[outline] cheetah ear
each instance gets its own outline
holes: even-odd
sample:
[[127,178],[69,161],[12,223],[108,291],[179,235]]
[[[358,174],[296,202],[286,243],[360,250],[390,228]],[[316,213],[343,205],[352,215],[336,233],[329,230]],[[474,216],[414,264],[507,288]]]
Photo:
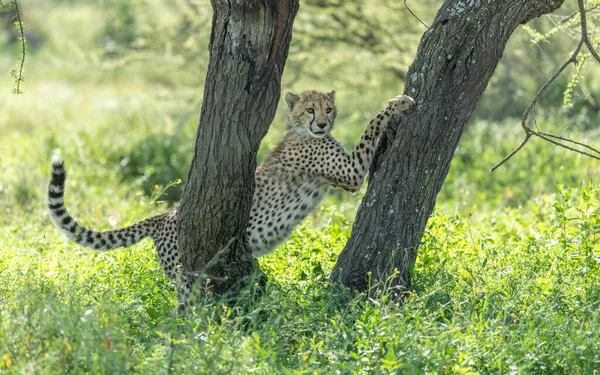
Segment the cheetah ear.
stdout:
[[296,95],[290,92],[286,92],[284,98],[287,105],[290,110],[293,109],[294,104],[296,103],[299,97]]
[[333,103],[335,100],[335,90],[332,91],[327,94],[327,95]]

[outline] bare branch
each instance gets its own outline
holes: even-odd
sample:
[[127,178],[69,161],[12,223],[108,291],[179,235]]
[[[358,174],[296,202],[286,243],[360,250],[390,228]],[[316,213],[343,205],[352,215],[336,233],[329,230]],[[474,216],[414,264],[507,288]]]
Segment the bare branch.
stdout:
[[580,12],[581,31],[582,39],[585,43],[587,48],[599,64],[600,62],[600,57],[593,46],[589,38],[587,27],[587,21],[586,10],[584,6],[584,0],[578,0],[578,5]]
[[[567,16],[565,16],[557,22],[552,21],[556,26],[561,25],[566,23],[576,16],[580,14],[579,8],[578,10],[574,12]],[[600,3],[595,5],[585,10],[587,14],[588,13],[591,12],[599,7],[600,7]],[[546,16],[549,18],[552,16],[548,15]]]
[[538,136],[542,136],[546,137],[553,138],[567,142],[569,142],[588,149],[595,153],[599,154],[600,156],[600,150],[592,147],[586,144],[567,138],[555,135],[548,133],[540,132],[536,132]]
[[[545,136],[540,133],[536,132],[534,134],[540,138],[555,145],[575,152],[595,159],[600,160],[600,156],[597,156],[589,153],[572,147],[554,140],[549,137]],[[577,143],[579,143],[571,140],[568,140],[570,142]],[[586,147],[592,148],[590,147],[586,145]],[[557,137],[555,136],[551,135],[553,136],[551,137]]]
[[[564,137],[534,130],[527,125],[529,115],[541,97],[552,83],[556,80],[569,65],[573,63],[577,63],[577,58],[584,44],[599,64],[600,62],[600,57],[594,48],[588,34],[587,27],[586,11],[583,0],[578,0],[581,28],[581,36],[578,44],[576,48],[569,59],[564,62],[559,68],[538,91],[528,106],[523,115],[521,121],[521,126],[525,134],[525,138],[520,145],[507,156],[491,168],[489,172],[493,172],[518,153],[533,135],[542,139],[555,145],[594,159],[600,160],[600,150],[581,142]],[[573,144],[588,150],[592,152],[586,152],[569,145]]]
[[10,73],[15,79],[15,87],[12,93],[18,94],[22,93],[23,72],[26,53],[26,46],[25,48],[26,39],[24,35],[24,31],[23,24],[21,17],[21,11],[19,7],[19,0],[13,0],[13,5],[15,9],[16,26],[17,26],[20,34],[21,46],[22,55],[20,59],[20,66],[18,72],[14,70]]
[[520,145],[507,156],[498,163],[491,168],[489,172],[493,172],[514,156],[517,152],[521,150],[521,149],[527,143],[531,136],[531,133],[526,133],[526,135],[524,139]]
[[408,6],[407,4],[407,0],[404,0],[404,5],[407,10],[427,29],[429,29],[429,26],[422,21]]
[[581,50],[583,44],[583,40],[580,40],[575,50],[569,59],[563,63],[563,64],[539,90],[531,101],[524,113],[521,121],[521,125],[525,132],[528,133],[528,129],[531,130],[527,125],[527,120],[530,113],[533,109],[541,97],[552,83],[554,82],[571,63],[577,63],[577,57]]

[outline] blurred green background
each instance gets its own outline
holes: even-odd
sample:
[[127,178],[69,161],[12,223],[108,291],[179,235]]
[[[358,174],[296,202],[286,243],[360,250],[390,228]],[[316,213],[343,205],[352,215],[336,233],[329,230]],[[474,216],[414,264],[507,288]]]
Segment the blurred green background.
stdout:
[[[5,11],[0,36],[0,124],[2,136],[0,202],[11,211],[15,203],[29,205],[43,192],[50,154],[58,148],[77,176],[74,185],[87,184],[92,202],[96,189],[114,189],[122,196],[142,191],[148,196],[177,179],[185,180],[192,154],[208,59],[208,41],[212,10],[208,1],[178,0],[167,2],[155,0],[29,0],[21,3],[28,42],[23,95],[10,94],[14,82],[8,73],[16,66],[20,50],[17,31]],[[552,191],[558,183],[579,187],[596,174],[598,163],[536,140],[493,175],[488,170],[522,140],[519,119],[532,96],[574,49],[576,32],[570,29],[576,17],[566,21],[558,14],[534,21],[515,33],[458,149],[453,165],[437,203],[467,213],[490,204],[518,207],[538,195]],[[293,40],[282,83],[283,91],[336,90],[339,115],[334,135],[350,150],[358,139],[370,117],[403,90],[404,77],[425,27],[399,2],[373,1],[312,0],[303,2],[294,25]],[[592,143],[600,137],[597,129],[600,88],[597,64],[588,64],[578,69],[570,68],[551,88],[536,110],[537,125],[544,130]],[[259,159],[276,143],[282,130],[285,106],[280,104],[276,118],[261,148]],[[430,0],[409,3],[413,12],[429,25],[442,2]],[[161,198],[172,204],[179,200],[182,185],[169,188]],[[328,200],[338,204],[345,195],[333,191]],[[566,6],[559,13],[567,16],[573,10]]]

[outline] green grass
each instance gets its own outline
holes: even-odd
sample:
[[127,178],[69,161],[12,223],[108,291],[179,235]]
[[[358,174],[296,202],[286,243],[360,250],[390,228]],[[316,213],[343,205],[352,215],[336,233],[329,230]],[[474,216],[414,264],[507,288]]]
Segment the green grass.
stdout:
[[[260,261],[269,278],[266,292],[261,299],[243,298],[233,307],[207,301],[186,319],[176,318],[174,290],[162,275],[149,241],[127,249],[103,254],[87,251],[62,240],[47,222],[21,220],[6,226],[0,241],[0,334],[1,372],[20,373],[32,369],[37,373],[215,373],[232,369],[232,373],[353,373],[385,373],[395,370],[410,373],[512,373],[580,373],[600,370],[599,344],[600,340],[600,245],[600,190],[591,187],[554,194],[535,200],[528,209],[508,209],[468,218],[438,210],[430,220],[415,272],[415,288],[405,305],[396,305],[385,298],[356,299],[343,303],[326,278],[350,232],[349,220],[332,212],[321,212],[321,224],[306,223],[275,254]],[[146,211],[143,206],[133,211]]]
[[[346,298],[329,283],[328,275],[348,237],[361,195],[332,191],[323,204],[274,254],[259,261],[269,278],[264,295],[256,299],[251,288],[233,307],[207,299],[187,318],[177,318],[174,288],[164,277],[148,240],[127,249],[103,253],[89,251],[64,240],[48,219],[45,204],[50,155],[59,149],[68,164],[67,205],[79,221],[97,229],[119,227],[164,211],[179,198],[181,185],[169,188],[163,202],[153,203],[152,193],[187,175],[201,100],[204,67],[158,45],[129,54],[119,50],[108,56],[98,35],[109,24],[113,37],[131,41],[131,28],[117,23],[109,10],[99,12],[94,2],[32,2],[27,16],[32,29],[46,36],[44,46],[27,54],[25,95],[11,95],[9,71],[16,62],[14,45],[0,48],[0,115],[0,374],[106,374],[129,373],[158,374],[298,374],[457,373],[590,374],[600,372],[600,164],[533,139],[514,159],[491,175],[487,170],[516,146],[522,137],[517,119],[496,123],[474,120],[460,145],[424,237],[414,273],[413,288],[407,302],[399,306],[384,295]],[[309,88],[338,91],[339,117],[334,134],[349,148],[354,145],[370,116],[398,92],[397,84],[374,74],[352,83],[313,76],[295,82],[292,54],[284,78],[284,90],[297,91]],[[561,117],[538,118],[538,124],[546,130],[594,142],[594,131],[585,134],[561,123]],[[259,154],[260,158],[273,147],[282,131],[283,104]],[[159,18],[148,32],[165,29],[173,14],[166,11],[165,19]],[[360,68],[369,71],[368,61]]]

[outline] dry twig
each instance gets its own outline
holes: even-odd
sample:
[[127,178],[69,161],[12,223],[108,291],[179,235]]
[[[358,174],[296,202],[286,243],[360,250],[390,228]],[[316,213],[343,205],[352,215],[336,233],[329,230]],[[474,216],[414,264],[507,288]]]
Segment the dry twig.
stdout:
[[405,7],[413,16],[415,18],[427,29],[429,29],[429,26],[422,21],[408,6],[407,4],[407,0],[404,0],[404,5]]
[[[519,146],[497,164],[491,168],[490,172],[494,171],[504,164],[523,148],[532,136],[536,136],[546,141],[561,147],[595,159],[600,160],[600,150],[583,143],[568,138],[534,130],[526,124],[530,114],[541,97],[547,89],[564,70],[572,63],[577,63],[577,58],[584,44],[599,64],[600,62],[600,57],[593,46],[588,34],[587,27],[586,11],[583,0],[578,0],[581,28],[581,37],[577,46],[570,58],[563,63],[563,64],[538,91],[535,96],[531,101],[524,113],[521,120],[521,125],[526,136]],[[589,151],[583,151],[570,145],[576,145]]]
[[[573,18],[579,14],[581,14],[579,10],[576,11],[567,16],[562,17],[558,22],[555,22],[551,20],[556,26],[564,24],[568,22]],[[587,9],[586,10],[586,14],[587,13],[591,12],[600,7],[600,4],[597,4],[593,6]],[[547,17],[551,18],[551,15],[547,15]]]
[[15,89],[12,91],[16,94],[22,93],[22,89],[23,75],[24,65],[26,54],[26,47],[25,45],[26,41],[24,33],[23,23],[21,17],[21,11],[19,7],[19,0],[13,0],[13,4],[15,9],[15,13],[16,21],[20,34],[20,36],[22,55],[20,59],[20,65],[18,73],[15,71],[13,75],[15,79]]

